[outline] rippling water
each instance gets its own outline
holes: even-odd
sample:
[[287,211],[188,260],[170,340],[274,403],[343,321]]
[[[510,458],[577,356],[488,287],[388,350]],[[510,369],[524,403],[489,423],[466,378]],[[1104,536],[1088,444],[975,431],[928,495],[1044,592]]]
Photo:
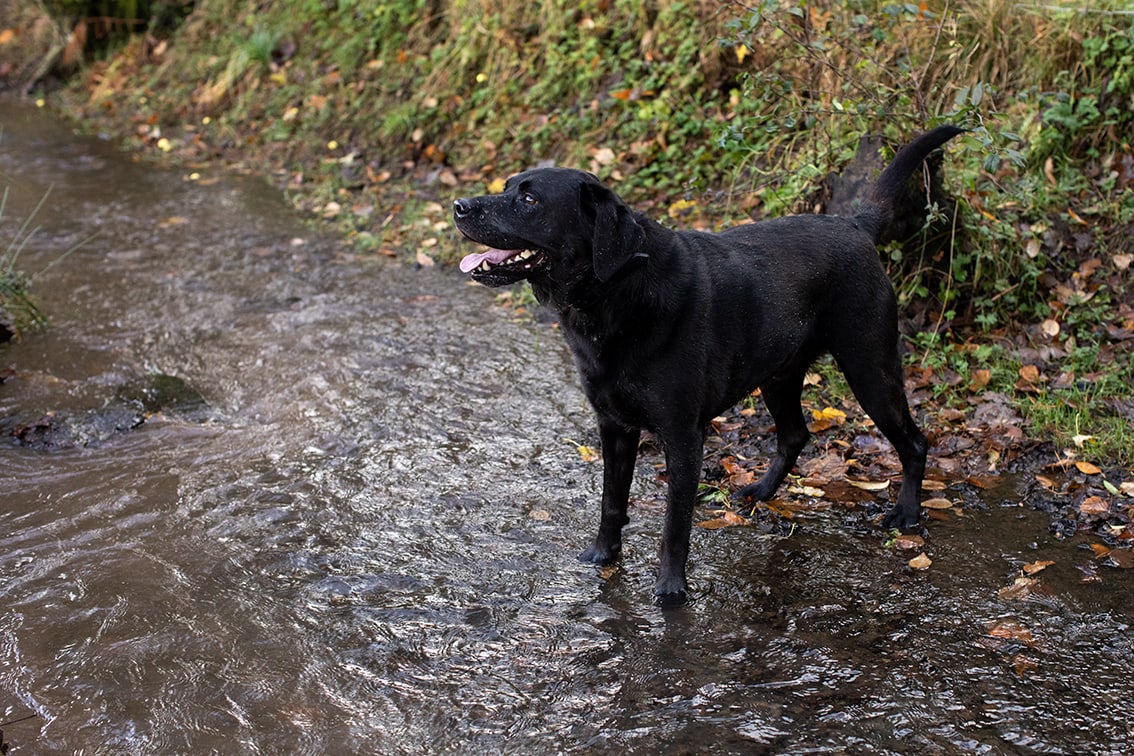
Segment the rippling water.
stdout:
[[[82,424],[114,402],[121,386],[161,373],[181,378],[209,403],[205,413],[157,412],[134,430],[81,437],[85,444],[38,450],[0,439],[0,717],[37,717],[2,727],[12,753],[215,753],[882,752],[1130,752],[1134,747],[1128,708],[1134,689],[1129,575],[1110,571],[1102,584],[1080,584],[1076,567],[1089,557],[1049,538],[1045,515],[996,507],[929,528],[934,567],[916,574],[874,534],[861,535],[831,512],[800,517],[791,536],[766,536],[749,529],[695,530],[691,570],[693,603],[664,613],[650,604],[661,510],[653,456],[641,461],[624,560],[612,575],[575,561],[596,522],[599,473],[565,439],[598,445],[565,348],[547,326],[512,322],[487,289],[469,286],[451,273],[386,266],[316,237],[296,222],[278,194],[253,178],[225,177],[207,187],[118,154],[105,144],[76,137],[41,112],[6,102],[0,116],[0,181],[10,189],[0,242],[52,187],[20,265],[35,272],[94,231],[99,235],[36,279],[36,292],[54,320],[51,331],[1,349],[0,421],[6,434],[53,414]],[[1029,600],[1000,600],[1022,562],[1055,559]]]

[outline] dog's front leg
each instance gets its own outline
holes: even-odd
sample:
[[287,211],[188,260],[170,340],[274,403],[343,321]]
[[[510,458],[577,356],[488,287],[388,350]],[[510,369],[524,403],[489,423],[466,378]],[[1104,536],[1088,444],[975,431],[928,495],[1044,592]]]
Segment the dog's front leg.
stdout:
[[655,589],[656,601],[662,605],[680,605],[686,602],[686,570],[693,514],[702,463],[704,436],[695,430],[670,435],[662,439],[665,443],[668,486],[666,515],[660,550],[660,567]]
[[591,546],[578,556],[583,561],[605,564],[615,561],[621,550],[621,530],[628,521],[627,511],[629,492],[632,482],[640,435],[640,429],[626,429],[611,421],[600,417],[600,435],[604,467],[600,525],[596,536]]

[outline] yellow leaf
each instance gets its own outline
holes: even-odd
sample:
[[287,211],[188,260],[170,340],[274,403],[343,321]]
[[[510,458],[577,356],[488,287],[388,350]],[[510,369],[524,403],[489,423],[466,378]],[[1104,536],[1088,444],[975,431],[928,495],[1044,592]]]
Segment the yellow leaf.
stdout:
[[676,201],[670,205],[667,211],[668,217],[676,219],[685,212],[697,206],[697,203],[692,200],[682,199]]
[[15,32],[11,29],[4,29],[0,31],[0,45],[7,44],[13,40],[15,36]]
[[497,177],[487,184],[487,192],[490,194],[499,194],[503,192],[506,184],[506,179],[502,177]]
[[1075,461],[1075,467],[1081,472],[1088,475],[1094,475],[1099,474],[1102,472],[1100,468],[1093,464],[1085,461]]
[[737,59],[737,62],[742,64],[750,52],[746,45],[740,44],[734,48]]

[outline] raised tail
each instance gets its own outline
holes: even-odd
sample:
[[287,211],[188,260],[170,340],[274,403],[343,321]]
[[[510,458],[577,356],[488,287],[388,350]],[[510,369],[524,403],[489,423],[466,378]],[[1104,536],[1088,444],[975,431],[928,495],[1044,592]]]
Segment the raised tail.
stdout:
[[910,178],[930,153],[958,134],[965,133],[965,129],[950,125],[943,125],[923,134],[899,151],[893,160],[881,173],[865,199],[863,207],[853,218],[856,225],[877,240],[892,220],[894,205]]

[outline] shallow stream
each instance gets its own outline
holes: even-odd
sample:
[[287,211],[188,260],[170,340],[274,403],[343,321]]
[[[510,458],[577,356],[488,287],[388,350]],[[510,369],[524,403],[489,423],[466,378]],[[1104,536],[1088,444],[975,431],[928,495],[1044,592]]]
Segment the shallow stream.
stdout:
[[[1088,555],[1048,535],[1048,516],[1020,506],[1011,480],[988,496],[990,506],[928,527],[933,567],[917,572],[876,533],[861,534],[833,511],[799,516],[791,535],[764,535],[751,528],[694,529],[690,606],[665,612],[651,604],[662,491],[649,456],[641,462],[622,564],[611,572],[575,561],[596,523],[601,470],[568,443],[598,444],[566,347],[546,324],[516,322],[487,289],[468,285],[455,272],[388,265],[318,236],[298,222],[280,194],[259,179],[212,174],[198,180],[136,161],[30,107],[6,102],[0,108],[0,187],[10,190],[0,232],[3,245],[47,193],[18,264],[29,273],[52,327],[0,350],[0,720],[11,753],[784,753],[1134,753],[1133,571],[1107,570],[1101,583],[1080,581]],[[1054,560],[1024,596],[1006,592],[1024,563]]]

